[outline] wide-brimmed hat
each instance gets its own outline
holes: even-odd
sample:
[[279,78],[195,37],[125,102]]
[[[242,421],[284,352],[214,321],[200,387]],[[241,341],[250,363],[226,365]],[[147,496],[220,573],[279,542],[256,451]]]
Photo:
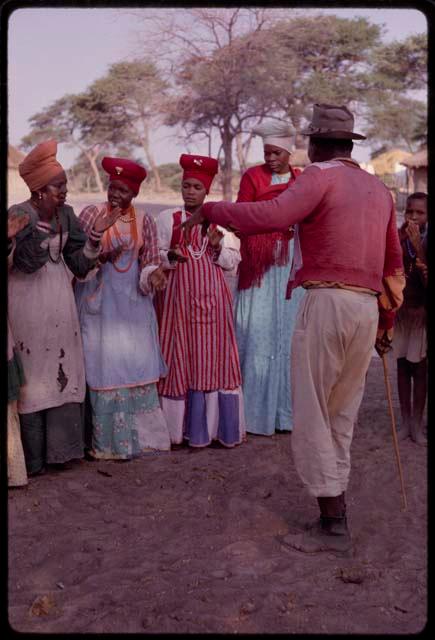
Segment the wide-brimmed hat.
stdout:
[[312,121],[306,130],[299,132],[304,135],[322,138],[339,139],[366,139],[366,136],[353,132],[354,122],[354,116],[346,106],[341,106],[325,104],[314,104],[313,109]]

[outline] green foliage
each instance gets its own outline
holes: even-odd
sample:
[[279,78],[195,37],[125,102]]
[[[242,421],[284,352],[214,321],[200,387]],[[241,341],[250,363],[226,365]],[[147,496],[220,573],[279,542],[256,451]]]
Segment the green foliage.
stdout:
[[426,139],[426,119],[427,115],[424,103],[396,93],[391,94],[385,93],[382,101],[369,104],[368,109],[368,125],[366,132],[369,139],[381,142],[387,147],[394,145],[405,145],[410,152],[414,152]]
[[[426,140],[426,105],[411,92],[425,87],[427,82],[427,42],[424,33],[385,45],[381,40],[381,29],[365,18],[346,19],[333,16],[300,17],[267,23],[267,12],[246,9],[255,20],[248,29],[242,28],[241,9],[210,10],[204,9],[186,9],[186,16],[191,15],[191,31],[167,30],[155,50],[155,61],[160,59],[160,49],[177,40],[181,44],[177,58],[173,60],[172,88],[150,57],[112,64],[105,75],[91,84],[86,91],[76,95],[68,94],[31,118],[31,132],[21,143],[27,148],[48,137],[56,137],[58,141],[76,145],[85,155],[77,161],[74,170],[86,181],[86,158],[91,165],[99,153],[116,155],[122,147],[122,155],[130,157],[141,148],[150,169],[148,178],[158,185],[161,181],[178,192],[181,172],[177,163],[168,163],[157,168],[152,156],[150,131],[162,121],[169,126],[179,126],[187,139],[193,136],[211,139],[213,132],[220,136],[220,176],[226,197],[230,196],[233,171],[233,143],[237,135],[239,157],[243,155],[243,136],[249,133],[253,125],[267,117],[289,120],[298,132],[311,117],[313,103],[322,102],[348,105],[359,119],[358,126],[369,137],[368,144],[405,145],[410,149]],[[101,177],[93,165],[96,187]]]
[[425,34],[419,34],[408,37],[403,41],[395,41],[391,44],[380,46],[374,51],[373,60],[373,71],[376,76],[378,82],[383,83],[392,89],[405,90],[414,90],[426,88],[427,82],[427,38]]

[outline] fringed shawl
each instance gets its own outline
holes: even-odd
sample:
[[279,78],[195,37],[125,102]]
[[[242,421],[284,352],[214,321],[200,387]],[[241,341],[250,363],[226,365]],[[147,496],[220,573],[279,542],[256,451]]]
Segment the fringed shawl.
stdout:
[[[289,229],[288,231],[245,236],[240,236],[241,244],[240,250],[242,259],[239,268],[238,290],[248,289],[254,286],[261,286],[262,278],[272,265],[282,266],[289,263],[289,241],[293,236],[293,231]],[[272,199],[281,194],[294,180],[300,172],[300,170],[289,167],[292,176],[288,183],[270,185],[272,174],[266,165],[250,168],[242,178],[237,202],[258,201]]]

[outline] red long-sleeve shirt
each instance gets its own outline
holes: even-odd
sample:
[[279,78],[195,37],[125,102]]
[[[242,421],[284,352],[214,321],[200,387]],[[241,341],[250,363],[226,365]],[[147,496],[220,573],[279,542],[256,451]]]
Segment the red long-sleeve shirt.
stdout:
[[303,265],[296,275],[296,285],[308,280],[335,281],[371,289],[380,293],[383,289],[383,278],[403,273],[402,253],[398,235],[395,210],[392,198],[387,188],[379,179],[361,169],[357,163],[349,159],[335,159],[327,162],[315,163],[306,168],[293,184],[275,199],[250,203],[211,202],[203,205],[202,213],[210,221],[246,234],[253,234],[283,230],[298,222]]

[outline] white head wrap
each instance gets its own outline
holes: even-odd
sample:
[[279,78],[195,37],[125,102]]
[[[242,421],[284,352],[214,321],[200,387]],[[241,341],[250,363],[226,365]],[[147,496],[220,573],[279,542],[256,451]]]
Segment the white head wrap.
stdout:
[[293,130],[289,124],[274,120],[270,120],[255,126],[252,130],[253,134],[261,136],[263,139],[263,145],[269,144],[283,149],[292,154],[293,147],[292,140]]

